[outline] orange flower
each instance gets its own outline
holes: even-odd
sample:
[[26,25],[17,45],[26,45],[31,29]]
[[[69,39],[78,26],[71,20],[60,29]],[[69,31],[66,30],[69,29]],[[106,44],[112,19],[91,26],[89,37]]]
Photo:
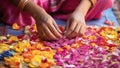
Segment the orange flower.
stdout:
[[23,27],[20,26],[16,23],[15,22],[12,26],[12,29],[17,30],[19,30]]

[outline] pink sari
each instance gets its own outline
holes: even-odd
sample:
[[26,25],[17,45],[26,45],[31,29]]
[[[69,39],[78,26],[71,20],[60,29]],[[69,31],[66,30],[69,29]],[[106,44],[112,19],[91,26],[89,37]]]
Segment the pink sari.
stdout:
[[[46,11],[47,12],[53,16],[54,18],[59,19],[66,20],[72,12],[73,12],[80,2],[80,0],[34,0],[35,3],[45,9]],[[1,0],[0,5],[1,6],[0,11],[1,18],[0,19],[4,22],[11,25],[12,24],[16,22],[17,23],[22,26],[29,25],[31,25],[35,23],[35,20],[28,14],[19,10],[20,9],[10,3],[9,0]],[[86,20],[97,19],[101,17],[103,10],[104,10],[108,8],[112,7],[113,1],[114,0],[97,0],[97,2],[95,6],[91,9],[88,12],[86,16]]]

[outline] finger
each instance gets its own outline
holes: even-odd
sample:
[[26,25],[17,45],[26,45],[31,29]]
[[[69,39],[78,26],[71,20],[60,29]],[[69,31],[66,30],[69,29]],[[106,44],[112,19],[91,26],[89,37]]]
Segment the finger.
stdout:
[[37,26],[37,30],[39,35],[39,38],[42,39],[41,29],[39,27],[38,29],[38,25],[35,26]]
[[60,32],[58,33],[62,33],[55,21],[53,21],[53,24],[57,30],[58,31]]
[[54,33],[54,36],[58,37],[56,38],[61,38],[62,36],[57,30],[53,24],[49,23],[47,23],[48,28],[49,28],[52,33],[53,35]]
[[79,34],[79,31],[81,27],[81,23],[78,23],[76,27],[74,32],[78,34]]
[[51,32],[49,28],[44,24],[43,25],[45,29],[46,36],[51,40],[56,40],[59,39],[55,36],[54,36],[53,32]]
[[46,29],[43,34],[44,39],[43,37],[43,39],[47,41],[52,40],[52,38],[47,35],[48,33],[47,34]]
[[68,19],[67,24],[65,28],[65,32],[69,30],[68,29],[70,25],[70,21]]
[[39,37],[42,41],[44,39],[41,33],[39,33]]
[[75,21],[73,21],[69,28],[68,27],[68,31],[65,33],[65,36],[67,36],[72,33],[77,25],[77,22]]
[[48,34],[45,28],[47,27],[43,25],[41,30],[42,38],[42,39],[48,41],[46,40],[50,40],[53,39],[46,34]]
[[72,33],[68,35],[68,38],[73,38],[77,36],[77,33],[76,32],[72,32]]
[[39,36],[41,40],[47,40],[48,38],[47,39],[46,34],[43,26],[42,25],[39,29],[38,27],[39,31]]
[[39,29],[38,34],[39,32],[39,37],[41,40],[45,40],[43,34],[42,30]]
[[79,36],[79,31],[81,26],[79,22],[77,26],[76,24],[75,30],[68,36],[72,38],[78,36]]
[[82,33],[84,34],[86,31],[86,25],[84,25],[82,31],[83,29]]
[[83,27],[82,25],[79,31],[80,34],[84,34],[84,33],[86,30],[86,26],[84,25]]
[[45,32],[41,32],[41,37],[43,41],[44,39],[44,41],[49,39],[47,38]]

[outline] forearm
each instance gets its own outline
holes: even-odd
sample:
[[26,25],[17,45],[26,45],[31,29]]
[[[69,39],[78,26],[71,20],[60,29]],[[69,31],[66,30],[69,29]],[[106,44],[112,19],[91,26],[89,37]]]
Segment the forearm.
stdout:
[[36,4],[31,0],[29,0],[29,1],[26,6],[25,6],[23,10],[26,12],[27,12],[33,16],[34,17],[38,16],[37,15],[37,13],[42,12],[40,13],[45,12],[45,10]]
[[[44,11],[41,7],[34,3],[33,0],[28,0],[28,1],[24,7],[21,11],[24,11],[30,14],[31,16],[36,17],[37,16],[37,12],[40,11]],[[18,5],[20,1],[21,0],[10,0],[12,3],[20,9],[22,7],[18,7]]]
[[81,0],[80,4],[78,6],[74,12],[80,12],[84,15],[82,16],[86,16],[86,15],[88,11],[91,7],[92,5],[90,1],[88,0]]

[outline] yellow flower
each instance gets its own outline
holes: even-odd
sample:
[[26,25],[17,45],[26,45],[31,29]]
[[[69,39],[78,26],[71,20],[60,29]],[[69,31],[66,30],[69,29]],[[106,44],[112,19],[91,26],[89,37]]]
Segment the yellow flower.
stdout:
[[32,53],[32,55],[41,55],[43,53],[39,50],[33,50]]
[[109,27],[105,27],[105,29],[100,32],[100,36],[101,35],[107,39],[114,40],[116,40],[118,35],[118,34],[115,30],[115,29]]
[[23,40],[25,41],[20,41],[16,44],[14,46],[12,49],[16,51],[21,54],[26,48],[30,47],[30,43],[29,40]]
[[47,58],[49,59],[53,59],[53,57],[54,53],[52,52],[42,51],[42,55]]
[[10,49],[8,44],[2,43],[0,45],[0,53],[1,53],[6,50],[9,50]]
[[16,37],[18,36],[10,36],[8,40],[9,42],[14,41],[18,41],[20,40]]
[[35,68],[33,67],[38,67],[40,63],[41,64],[43,62],[41,62],[43,58],[41,55],[35,55],[31,60],[31,62],[29,64],[30,67]]
[[12,68],[19,68],[21,64],[23,61],[23,57],[18,54],[13,55],[15,56],[9,58],[5,57],[4,60],[5,60],[5,64],[10,66]]
[[96,43],[91,43],[90,42],[91,46],[96,46]]

